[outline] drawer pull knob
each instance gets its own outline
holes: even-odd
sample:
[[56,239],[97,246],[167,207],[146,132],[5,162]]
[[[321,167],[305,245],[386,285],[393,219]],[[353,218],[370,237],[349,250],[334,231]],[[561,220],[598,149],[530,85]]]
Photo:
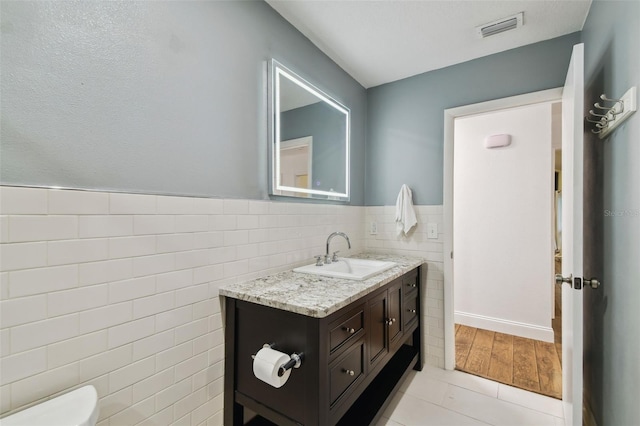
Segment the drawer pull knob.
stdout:
[[342,329],[350,334],[354,334],[356,330],[353,328],[345,327]]
[[416,285],[415,283],[410,283],[406,285],[409,287],[414,287],[415,289]]
[[390,318],[392,319],[389,319],[386,321],[388,325],[392,325],[396,320],[395,318]]
[[355,371],[346,369],[344,369],[343,372],[348,375],[350,376],[354,376],[355,375]]
[[411,313],[415,313],[414,314],[417,312],[416,309],[409,309],[407,310]]

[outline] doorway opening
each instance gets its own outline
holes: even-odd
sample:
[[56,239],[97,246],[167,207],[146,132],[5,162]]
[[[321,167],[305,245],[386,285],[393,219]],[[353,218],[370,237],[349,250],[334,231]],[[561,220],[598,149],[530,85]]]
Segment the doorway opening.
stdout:
[[[445,256],[445,348],[446,368],[459,370],[530,391],[562,399],[561,296],[552,279],[562,260],[557,213],[561,206],[561,161],[556,161],[556,150],[561,148],[561,107],[558,89],[523,96],[513,105],[499,101],[457,108],[452,112],[449,124],[445,113],[445,133],[450,132],[449,139],[459,145],[445,147],[451,161],[445,161],[445,221],[450,220],[448,229],[452,230],[448,248],[445,241],[445,253],[451,252],[451,256]],[[486,122],[492,114],[512,109],[520,111],[527,136],[534,131],[526,125],[537,126],[536,113],[548,112],[548,129],[553,128],[553,138],[546,133],[545,127],[527,141],[523,135],[513,137],[513,146],[504,147],[502,152],[487,145],[481,146],[483,132],[487,132]],[[457,125],[456,119],[477,118],[479,131],[469,143],[468,129]],[[525,144],[535,145],[538,141],[547,146],[528,151]],[[525,217],[532,205],[538,210],[535,217]],[[476,144],[465,152],[460,152],[460,146],[467,143]],[[536,191],[537,198],[521,195],[523,191]],[[534,165],[530,164],[534,158],[544,158]],[[544,108],[536,109],[536,103],[544,104]],[[461,200],[461,196],[469,196],[471,201]],[[453,246],[457,263],[453,265]],[[488,211],[482,220],[477,217]],[[468,139],[458,139],[459,133]],[[469,215],[466,221],[460,216]]]
[[456,324],[456,370],[482,377],[504,384],[558,399],[562,399],[561,347],[558,352],[558,343],[552,343]]

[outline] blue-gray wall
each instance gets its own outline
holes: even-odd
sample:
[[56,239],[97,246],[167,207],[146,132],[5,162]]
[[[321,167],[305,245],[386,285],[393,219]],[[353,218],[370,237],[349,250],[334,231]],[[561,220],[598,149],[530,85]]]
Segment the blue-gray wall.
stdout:
[[[586,130],[585,151],[586,157],[585,182],[589,182],[585,202],[585,236],[592,232],[593,237],[585,240],[585,276],[599,277],[603,285],[597,290],[584,289],[585,313],[585,399],[594,414],[598,425],[636,425],[640,420],[640,406],[637,402],[640,379],[640,237],[640,114],[636,113],[603,141],[592,136],[589,125]],[[623,94],[632,86],[640,86],[640,4],[637,0],[627,1],[596,1],[592,3],[582,34],[582,39],[585,44],[585,113],[602,93],[614,98]]]
[[364,204],[364,167],[366,90],[354,80],[263,1],[133,2],[15,2],[2,0],[1,77],[2,103],[0,178],[2,184],[35,185],[221,197],[267,199],[267,61],[274,56],[348,107],[352,111],[351,204]]
[[444,109],[563,86],[573,44],[580,42],[580,33],[574,33],[569,35],[503,52],[376,87],[368,90],[366,182],[365,205],[394,205],[401,185],[406,184],[412,189],[415,205],[443,204],[443,171]]

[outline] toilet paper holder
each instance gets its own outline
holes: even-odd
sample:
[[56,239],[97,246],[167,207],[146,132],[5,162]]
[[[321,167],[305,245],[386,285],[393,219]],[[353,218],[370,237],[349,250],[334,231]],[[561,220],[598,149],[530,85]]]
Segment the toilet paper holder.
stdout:
[[[304,352],[295,353],[295,352],[290,355],[290,360],[285,363],[279,367],[278,372],[278,376],[281,377],[285,374],[286,371],[292,368],[298,368],[301,366],[304,355]],[[263,344],[263,349],[268,347],[274,349],[275,347],[275,342],[270,344]],[[256,354],[252,354],[251,358],[255,360]]]

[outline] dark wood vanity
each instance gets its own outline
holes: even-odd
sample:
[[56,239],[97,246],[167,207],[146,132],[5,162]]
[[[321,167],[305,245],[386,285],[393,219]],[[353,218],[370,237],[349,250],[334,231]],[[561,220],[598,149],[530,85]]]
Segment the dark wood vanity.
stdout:
[[[225,378],[224,409],[225,425],[243,425],[243,406],[272,423],[280,425],[367,425],[378,419],[405,377],[411,369],[422,370],[420,315],[420,270],[416,266],[365,294],[326,316],[319,318],[231,297],[225,297]],[[287,382],[278,389],[257,379],[252,371],[253,356],[265,343],[274,345],[274,349],[287,353],[304,352],[301,368],[293,369]]]

